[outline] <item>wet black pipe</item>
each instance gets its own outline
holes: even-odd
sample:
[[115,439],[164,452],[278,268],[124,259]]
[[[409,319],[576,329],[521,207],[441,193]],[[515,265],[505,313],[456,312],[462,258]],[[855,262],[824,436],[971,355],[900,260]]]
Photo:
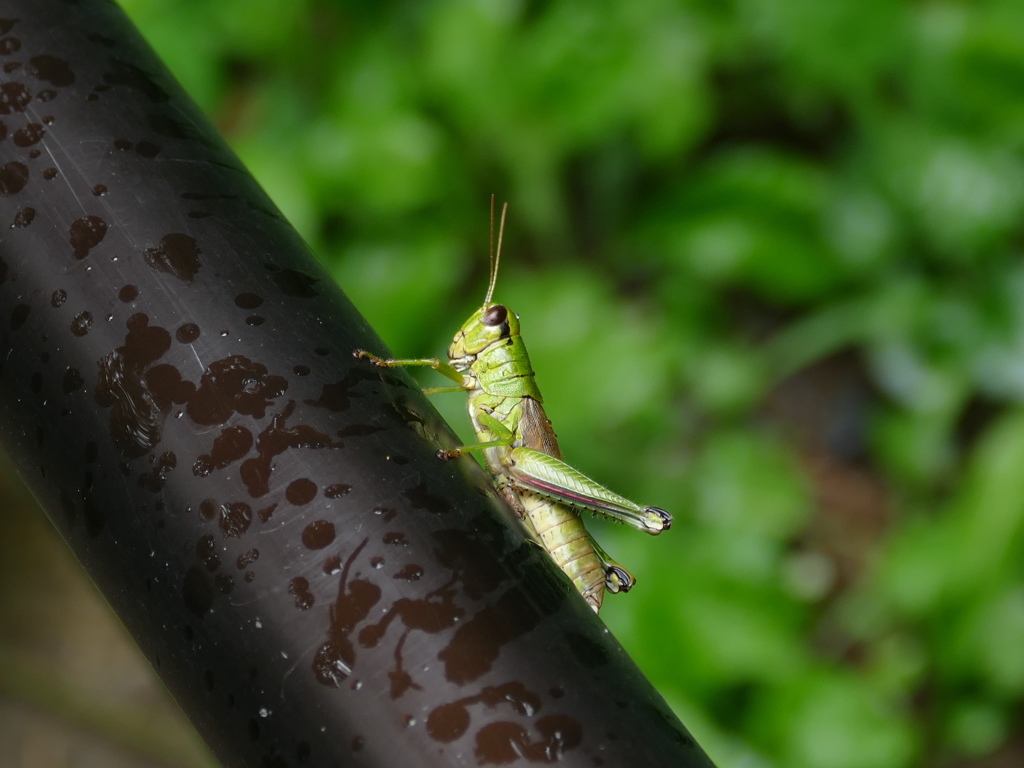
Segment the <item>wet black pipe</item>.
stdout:
[[585,766],[709,766],[707,758],[603,626],[541,552],[524,540],[472,458],[442,464],[433,451],[455,440],[405,374],[379,371],[352,356],[353,349],[385,350],[306,247],[148,49],[116,4],[105,0],[24,0],[4,6],[0,39],[0,438],[25,480],[203,736],[226,766],[423,766],[552,763]]

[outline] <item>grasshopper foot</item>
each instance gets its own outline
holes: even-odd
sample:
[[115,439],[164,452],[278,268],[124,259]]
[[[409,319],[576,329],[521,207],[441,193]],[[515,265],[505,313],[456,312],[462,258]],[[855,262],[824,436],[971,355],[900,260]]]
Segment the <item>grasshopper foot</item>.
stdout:
[[353,356],[358,359],[368,359],[373,364],[380,367],[386,367],[385,361],[381,358],[363,349],[357,349],[353,351]]
[[436,454],[438,458],[443,461],[447,461],[458,457],[462,455],[462,451],[456,448],[456,449],[439,449]]

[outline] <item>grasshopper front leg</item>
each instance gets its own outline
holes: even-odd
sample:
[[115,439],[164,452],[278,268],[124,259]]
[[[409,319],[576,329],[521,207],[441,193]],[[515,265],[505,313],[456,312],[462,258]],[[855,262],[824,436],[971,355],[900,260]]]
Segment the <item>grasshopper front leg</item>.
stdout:
[[408,359],[387,359],[381,358],[365,350],[358,349],[353,352],[353,356],[359,359],[367,359],[375,366],[385,368],[394,367],[427,366],[440,373],[458,384],[456,387],[432,388],[424,390],[427,394],[444,391],[459,391],[472,388],[472,380],[449,363],[438,358]]
[[[384,359],[365,350],[358,349],[353,352],[353,356],[359,359],[367,359],[375,366],[384,368],[418,366],[427,366],[456,382],[458,386],[424,388],[423,392],[428,395],[443,392],[471,390],[476,386],[474,377],[464,374],[449,363],[438,358],[406,359]],[[499,421],[488,414],[483,414],[483,418],[488,420],[487,425],[498,437],[494,440],[461,446],[451,449],[442,449],[437,451],[438,458],[445,460],[456,458],[464,453],[494,447],[510,445],[514,439],[513,433]]]

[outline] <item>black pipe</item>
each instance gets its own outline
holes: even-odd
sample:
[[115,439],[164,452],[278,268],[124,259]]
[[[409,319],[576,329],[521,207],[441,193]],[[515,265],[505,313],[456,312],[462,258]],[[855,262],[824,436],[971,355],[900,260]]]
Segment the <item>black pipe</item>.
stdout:
[[707,766],[711,764],[662,700],[544,554],[527,542],[472,458],[442,464],[433,452],[456,441],[405,374],[380,371],[352,356],[354,348],[386,351],[306,247],[150,51],[115,4],[104,0],[22,0],[0,23],[0,437],[22,475],[201,734],[226,766],[352,765],[357,766],[497,765],[560,762],[582,766]]

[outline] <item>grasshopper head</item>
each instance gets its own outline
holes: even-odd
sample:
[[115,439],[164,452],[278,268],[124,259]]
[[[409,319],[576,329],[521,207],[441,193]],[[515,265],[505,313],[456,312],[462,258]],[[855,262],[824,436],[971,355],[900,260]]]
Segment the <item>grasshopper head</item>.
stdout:
[[453,360],[461,360],[468,364],[487,348],[496,343],[504,343],[520,334],[519,317],[503,305],[491,302],[497,278],[507,204],[503,205],[498,233],[497,249],[494,245],[494,195],[491,199],[491,227],[490,276],[488,288],[483,305],[461,327],[448,350],[449,357]]
[[502,343],[520,334],[519,317],[502,304],[485,303],[483,307],[476,311],[463,325],[455,336],[448,352],[449,357],[454,360],[469,357],[475,357],[493,344]]

